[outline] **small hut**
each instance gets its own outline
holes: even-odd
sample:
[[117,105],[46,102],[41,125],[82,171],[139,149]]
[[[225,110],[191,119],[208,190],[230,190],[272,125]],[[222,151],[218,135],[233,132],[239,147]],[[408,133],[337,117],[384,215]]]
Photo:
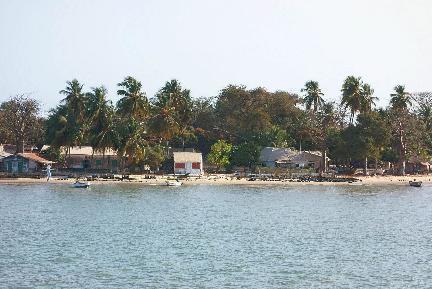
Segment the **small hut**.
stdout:
[[44,167],[49,164],[53,163],[39,156],[34,153],[17,153],[19,154],[10,155],[3,158],[3,167],[4,171],[11,173],[26,173],[41,172]]
[[174,174],[186,174],[196,176],[204,174],[203,165],[203,161],[202,154],[194,152],[173,152],[174,166]]

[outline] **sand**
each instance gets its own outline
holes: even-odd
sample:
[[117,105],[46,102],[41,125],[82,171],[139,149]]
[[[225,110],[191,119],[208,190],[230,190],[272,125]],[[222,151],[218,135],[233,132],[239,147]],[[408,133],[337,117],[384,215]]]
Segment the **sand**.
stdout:
[[[184,185],[197,185],[201,184],[212,185],[291,185],[321,185],[332,186],[347,185],[347,182],[336,183],[332,182],[308,182],[286,181],[261,181],[263,180],[249,181],[246,179],[238,179],[223,175],[218,175],[214,176],[206,176],[199,178],[193,178],[181,180]],[[407,186],[410,181],[414,180],[421,181],[425,184],[432,184],[432,175],[416,175],[414,176],[360,176],[356,177],[361,181],[348,185],[400,185]],[[135,183],[145,185],[165,185],[168,178],[173,178],[168,176],[157,176],[156,179],[146,179],[140,175],[132,175],[130,181],[126,180],[122,181],[118,180],[99,180],[91,181],[92,184],[121,183]],[[49,182],[45,179],[20,178],[0,179],[0,184],[30,184],[34,183],[65,184],[72,184],[76,179],[60,179],[53,177]]]

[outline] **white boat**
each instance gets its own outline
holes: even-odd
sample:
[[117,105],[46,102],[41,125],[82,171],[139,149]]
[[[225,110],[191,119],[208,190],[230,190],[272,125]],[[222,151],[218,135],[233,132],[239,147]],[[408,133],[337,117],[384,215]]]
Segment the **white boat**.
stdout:
[[182,184],[182,182],[175,180],[168,180],[167,182],[166,180],[166,185],[169,186],[181,186]]
[[88,182],[76,181],[72,186],[75,188],[86,188],[90,187],[90,182]]

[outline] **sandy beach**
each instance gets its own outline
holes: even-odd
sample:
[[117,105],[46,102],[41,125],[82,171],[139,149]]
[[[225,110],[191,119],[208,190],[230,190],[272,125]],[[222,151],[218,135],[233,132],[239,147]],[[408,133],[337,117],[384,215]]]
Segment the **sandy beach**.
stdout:
[[[396,185],[407,186],[409,182],[414,180],[421,181],[425,184],[432,184],[432,175],[401,176],[360,176],[356,177],[359,181],[354,183],[340,182],[317,182],[313,181],[307,182],[301,182],[294,180],[267,180],[269,181],[260,180],[250,181],[244,178],[240,179],[234,178],[230,176],[218,175],[213,176],[206,176],[199,178],[182,179],[181,182],[185,185],[262,185],[322,185],[329,186],[352,185]],[[168,179],[172,178],[172,176],[158,176],[154,179],[147,179],[140,175],[131,175],[129,180],[98,179],[90,182],[93,184],[120,183],[133,183],[145,185],[164,185]],[[54,177],[48,181],[44,178],[39,179],[33,178],[14,178],[0,179],[0,184],[30,184],[34,183],[47,184],[70,184],[74,182],[74,178],[65,179]]]

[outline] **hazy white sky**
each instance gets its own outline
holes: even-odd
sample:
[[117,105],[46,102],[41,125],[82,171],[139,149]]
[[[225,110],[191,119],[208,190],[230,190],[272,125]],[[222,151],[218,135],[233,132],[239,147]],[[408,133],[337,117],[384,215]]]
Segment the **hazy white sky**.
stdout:
[[38,1],[0,0],[0,102],[12,95],[28,92],[41,101],[45,110],[56,105],[62,97],[58,93],[65,85],[65,81],[76,78],[86,84],[87,88],[103,84],[108,88],[112,99],[116,102],[116,84],[129,74],[141,80],[148,96],[152,96],[168,79],[178,78],[194,97],[215,95],[227,84],[244,84],[251,88],[263,85],[270,90],[280,89],[298,93],[306,81],[311,79],[319,81],[327,99],[339,99],[341,83],[347,75],[360,76],[374,88],[381,105],[386,105],[392,88],[397,84],[406,84],[408,91],[432,90],[432,1],[426,0],[291,0],[196,0],[172,1],[150,0],[123,1],[54,0]]

